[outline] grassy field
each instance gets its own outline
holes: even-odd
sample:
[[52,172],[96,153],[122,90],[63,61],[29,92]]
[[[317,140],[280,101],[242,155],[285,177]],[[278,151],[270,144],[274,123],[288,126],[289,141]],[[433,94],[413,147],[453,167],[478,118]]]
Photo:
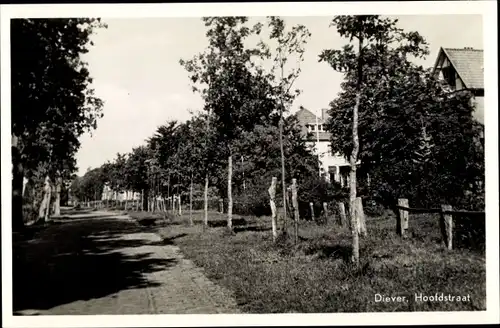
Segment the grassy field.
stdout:
[[[235,233],[229,234],[225,228],[226,217],[217,213],[210,213],[210,228],[204,231],[202,225],[202,213],[197,211],[193,215],[195,226],[189,226],[189,215],[165,219],[161,216],[157,216],[163,223],[157,229],[164,239],[179,246],[185,255],[205,270],[208,277],[232,291],[241,309],[248,313],[289,313],[364,312],[485,310],[485,267],[484,252],[464,249],[446,250],[441,242],[438,218],[430,216],[418,216],[410,221],[409,237],[403,241],[395,232],[395,218],[388,216],[367,219],[368,236],[360,239],[360,267],[354,268],[349,264],[351,236],[348,230],[335,224],[318,225],[313,222],[300,222],[300,242],[296,245],[286,240],[279,240],[276,244],[272,242],[269,218],[260,218],[235,216],[233,223]],[[415,301],[415,295],[432,296],[436,294],[470,296],[468,302]],[[375,294],[405,297],[401,302],[375,302]],[[147,213],[128,213],[139,219],[144,219],[152,215]]]

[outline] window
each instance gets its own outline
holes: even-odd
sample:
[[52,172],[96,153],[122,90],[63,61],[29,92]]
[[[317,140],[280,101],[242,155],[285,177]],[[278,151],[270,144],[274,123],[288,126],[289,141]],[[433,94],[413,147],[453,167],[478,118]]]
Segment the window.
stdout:
[[453,88],[456,86],[456,81],[455,72],[452,66],[446,66],[448,67],[443,67],[442,70],[443,76],[449,86]]

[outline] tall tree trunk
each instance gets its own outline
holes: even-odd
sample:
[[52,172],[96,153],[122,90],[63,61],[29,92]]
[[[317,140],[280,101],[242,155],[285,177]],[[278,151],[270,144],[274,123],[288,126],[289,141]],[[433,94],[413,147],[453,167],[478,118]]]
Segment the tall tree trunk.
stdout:
[[12,187],[12,230],[17,231],[22,230],[24,226],[23,212],[22,208],[23,206],[23,191],[24,169],[21,160],[19,148],[18,139],[15,135],[12,135],[12,145],[11,149],[12,155],[13,172]]
[[141,212],[144,211],[145,204],[144,189],[142,189],[141,194]]
[[48,217],[50,210],[51,187],[50,182],[50,177],[46,176],[43,188],[43,197],[39,210],[39,220],[44,220],[45,222],[48,221]]
[[232,190],[232,154],[230,154],[228,158],[228,188],[227,192],[228,200],[227,221],[227,227],[229,231],[232,231],[232,211],[233,207]]
[[208,171],[205,176],[205,180],[204,197],[204,226],[207,227],[208,227],[208,192],[209,182],[209,178]]
[[50,204],[52,199],[52,192],[54,189],[49,179],[49,184],[47,200],[47,205],[44,219],[46,223],[48,221],[50,216],[51,216],[51,208]]
[[54,212],[54,216],[58,216],[60,215],[61,197],[61,190],[62,180],[59,176],[57,179],[56,177],[55,193]]
[[279,123],[279,133],[280,141],[281,163],[282,182],[283,204],[283,235],[287,235],[287,222],[286,199],[286,194],[285,171],[285,158],[284,154],[283,137],[283,125],[284,125],[282,109],[280,115],[281,115]]
[[167,199],[171,200],[170,199],[170,171],[168,174],[167,190]]
[[358,122],[358,116],[361,94],[362,72],[362,54],[363,40],[360,36],[359,41],[359,45],[357,69],[356,97],[355,101],[355,105],[353,109],[352,132],[353,147],[350,158],[350,182],[349,186],[350,190],[350,201],[349,212],[351,220],[352,246],[352,261],[355,265],[359,265],[359,244],[358,221],[357,213],[355,209],[356,207],[357,187],[356,170],[356,166],[359,149]]
[[190,198],[189,203],[190,201],[189,207],[190,225],[194,225],[193,219],[192,216],[192,208],[193,190],[193,175],[191,172],[190,189]]
[[271,216],[272,230],[273,242],[275,242],[277,238],[277,226],[276,217],[277,219],[276,210],[275,198],[276,194],[276,187],[277,179],[276,177],[272,177],[271,185],[268,191],[270,198]]

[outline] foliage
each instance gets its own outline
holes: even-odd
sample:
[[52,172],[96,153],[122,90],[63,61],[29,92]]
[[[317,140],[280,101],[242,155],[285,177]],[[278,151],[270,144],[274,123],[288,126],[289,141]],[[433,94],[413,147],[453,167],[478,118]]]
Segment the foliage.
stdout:
[[54,182],[57,174],[67,180],[76,169],[75,154],[80,145],[78,138],[85,132],[95,128],[97,119],[101,117],[102,101],[94,95],[94,91],[91,87],[92,81],[86,63],[81,60],[81,55],[88,52],[92,43],[90,37],[96,29],[106,27],[99,19],[87,18],[72,18],[68,19],[12,19],[11,24],[11,82],[12,94],[11,123],[13,144],[12,151],[14,168],[13,177],[13,228],[22,227],[22,188],[23,178],[31,179],[38,174],[51,177]]
[[264,121],[275,108],[274,100],[270,97],[272,89],[262,68],[255,63],[251,58],[263,56],[258,48],[245,49],[244,42],[250,35],[260,33],[261,25],[257,24],[250,29],[246,24],[249,18],[243,17],[206,17],[202,19],[208,28],[206,35],[209,41],[209,46],[204,53],[199,54],[190,60],[181,60],[180,63],[187,71],[193,84],[193,90],[200,93],[205,102],[204,109],[209,115],[210,124],[215,132],[216,144],[231,150],[232,141],[237,139],[241,133],[252,130],[254,126]]
[[70,187],[71,187],[72,194],[77,200],[81,202],[85,201],[100,200],[103,190],[104,186],[108,179],[104,172],[102,168],[97,168],[93,169],[90,169],[85,173],[83,177],[76,177],[72,182]]
[[106,27],[97,19],[14,19],[11,24],[12,92],[12,134],[18,138],[21,162],[28,173],[37,169],[39,162],[48,162],[51,173],[66,168],[71,173],[75,168],[74,155],[79,146],[78,137],[86,131],[96,127],[96,120],[101,117],[102,100],[94,96],[94,90],[89,86],[92,82],[86,63],[81,60],[80,56],[89,51],[90,37],[96,28]]
[[[256,126],[253,131],[242,134],[242,136],[235,144],[236,153],[241,162],[237,161],[234,166],[234,180],[236,195],[236,202],[243,204],[247,212],[257,215],[267,214],[270,210],[268,189],[270,185],[272,177],[282,178],[281,166],[280,147],[277,141],[279,137],[279,129],[273,124]],[[285,165],[290,177],[286,181],[291,184],[291,178],[296,178],[299,185],[317,174],[318,168],[317,158],[308,150],[300,133],[300,129],[296,116],[288,116],[284,122],[283,141],[284,153],[287,158]],[[282,187],[277,185],[277,192],[281,193]],[[276,115],[271,119],[276,121],[280,118]],[[224,189],[223,184],[219,188]]]
[[149,187],[148,178],[148,160],[151,159],[151,155],[152,153],[150,148],[146,146],[140,146],[132,149],[131,153],[128,156],[127,161],[125,165],[125,169],[127,173],[128,179],[128,185],[131,190],[139,192],[144,192],[148,191]]
[[[362,33],[366,43],[363,50],[363,75],[359,113],[359,134],[360,140],[359,159],[362,163],[358,173],[370,175],[372,182],[367,195],[377,199],[387,205],[393,205],[397,198],[409,198],[411,205],[431,206],[445,202],[464,206],[464,193],[472,186],[480,186],[484,176],[483,150],[477,142],[481,128],[472,119],[471,113],[470,96],[466,91],[448,94],[432,76],[430,71],[412,63],[411,58],[427,56],[428,50],[426,42],[417,32],[405,32],[396,27],[397,20],[374,16],[360,23],[370,27],[370,34]],[[357,64],[352,45],[347,45],[341,50],[325,50],[319,59],[328,62],[334,69],[345,73],[345,80],[342,84],[342,91],[337,98],[330,103],[330,118],[326,126],[331,133],[332,150],[348,156],[352,149],[352,139],[351,114],[355,101],[356,75],[351,69]],[[334,23],[347,19],[341,16]],[[482,193],[474,187],[473,194]],[[341,29],[339,33],[344,36],[347,32]]]

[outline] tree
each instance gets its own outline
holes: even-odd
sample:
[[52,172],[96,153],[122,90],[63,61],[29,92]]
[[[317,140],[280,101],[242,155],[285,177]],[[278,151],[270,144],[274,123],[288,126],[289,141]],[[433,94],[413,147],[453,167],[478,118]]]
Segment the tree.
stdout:
[[[447,93],[431,75],[429,71],[413,63],[412,58],[421,58],[429,53],[425,40],[416,32],[406,32],[396,27],[397,20],[375,16],[335,17],[333,23],[340,34],[358,42],[358,51],[354,52],[354,45],[348,44],[341,50],[325,50],[320,56],[320,61],[327,61],[335,70],[345,73],[345,80],[342,84],[342,91],[337,98],[330,103],[330,118],[326,126],[331,135],[332,150],[348,156],[358,153],[359,167],[363,174],[370,174],[371,186],[363,186],[374,196],[392,206],[399,197],[411,198],[412,204],[425,206],[437,201],[454,198],[464,191],[459,185],[465,180],[469,181],[481,175],[479,166],[466,163],[478,163],[482,151],[472,145],[478,128],[470,116],[472,109],[467,92]],[[359,152],[356,152],[353,121],[353,109],[358,110],[359,120],[357,126],[359,137]],[[454,149],[454,154],[466,154],[465,159],[458,159],[449,149]],[[351,184],[351,201],[354,189]]]
[[204,224],[208,226],[208,207],[208,190],[206,170],[208,166],[208,155],[214,152],[207,148],[206,119],[202,116],[195,116],[183,124],[180,128],[178,134],[181,141],[177,150],[176,157],[184,176],[189,180],[190,220],[193,225],[192,215],[193,184],[201,181],[205,177],[205,219]]
[[147,196],[150,191],[150,185],[148,182],[149,178],[148,171],[148,161],[153,157],[152,151],[149,147],[145,146],[140,146],[132,149],[131,153],[127,156],[127,160],[125,166],[125,170],[128,182],[127,181],[127,185],[134,191],[139,192],[143,195],[143,199],[142,208],[147,208],[148,200]]
[[258,48],[245,49],[244,42],[249,35],[260,33],[261,24],[256,24],[252,29],[246,26],[248,19],[244,17],[206,17],[202,19],[208,28],[207,35],[209,42],[209,47],[205,52],[188,61],[181,60],[180,62],[190,74],[191,81],[196,85],[192,90],[200,92],[205,101],[204,108],[210,119],[210,123],[215,132],[215,143],[223,147],[227,160],[228,229],[232,231],[232,177],[234,149],[233,143],[243,131],[249,131],[258,123],[265,120],[275,107],[274,100],[270,97],[272,89],[262,68],[252,61],[252,58],[263,56]]
[[100,199],[103,191],[104,186],[108,178],[105,173],[102,167],[98,167],[100,168],[91,169],[86,172],[83,177],[77,177],[72,181],[71,186],[72,194],[81,202],[87,201],[96,200]]
[[[105,27],[99,19],[15,19],[11,21],[12,115],[13,194],[13,229],[18,229],[23,227],[22,210],[22,185],[24,177],[30,178],[36,170],[42,167],[46,169],[45,175],[54,180],[56,172],[74,171],[74,156],[79,146],[78,136],[96,126],[96,121],[101,115],[102,101],[94,95],[94,91],[89,86],[92,81],[86,63],[81,60],[80,55],[88,52],[88,47],[92,44],[90,37],[96,28]],[[48,166],[40,166],[40,163],[48,163]]]
[[[281,120],[279,113],[271,115],[271,120],[265,124],[257,125],[252,131],[244,132],[235,144],[238,154],[244,157],[244,163],[235,167],[235,182],[238,201],[244,208],[240,208],[241,214],[265,215],[269,214],[269,197],[267,193],[272,177],[279,176],[282,170],[280,149],[282,145],[287,157],[285,171],[297,179],[299,184],[304,183],[313,177],[317,177],[318,165],[317,157],[310,152],[300,132],[300,126],[294,114],[283,119],[283,129],[281,134],[277,123]],[[278,142],[280,134],[284,137],[282,144]],[[281,203],[281,207],[287,204]]]
[[[352,261],[357,264],[359,260],[359,250],[358,219],[355,212],[355,202],[357,189],[356,170],[360,146],[359,142],[358,125],[360,106],[363,92],[370,92],[368,88],[373,87],[372,92],[377,92],[380,86],[366,85],[366,71],[371,69],[376,62],[375,60],[380,53],[389,53],[393,42],[402,43],[409,42],[399,47],[404,58],[407,53],[422,55],[426,53],[426,49],[422,49],[423,40],[418,33],[405,33],[396,27],[397,20],[382,18],[376,15],[360,16],[337,16],[332,20],[332,24],[341,36],[349,39],[351,43],[344,46],[342,50],[324,50],[320,55],[320,61],[327,61],[335,70],[345,73],[351,91],[354,96],[354,105],[351,101],[352,114],[346,114],[351,116],[351,126],[349,130],[351,134],[350,152],[349,157],[351,170],[350,175],[350,204],[349,209],[353,239],[353,248]],[[385,72],[388,62],[382,62],[383,77],[391,76],[390,72]],[[357,52],[352,43],[355,38],[357,42]]]
[[[301,91],[297,89],[292,93],[292,88],[301,71],[300,64],[303,60],[303,56],[305,52],[304,46],[311,34],[304,25],[299,25],[295,26],[289,31],[285,31],[286,26],[282,18],[271,16],[268,23],[271,30],[270,39],[277,42],[276,50],[274,48],[273,65],[271,72],[272,76],[278,79],[276,90],[279,106],[280,119],[278,124],[279,128],[279,137],[281,160],[281,168],[283,203],[283,211],[284,221],[283,234],[286,234],[287,228],[286,197],[286,182],[285,155],[283,141],[283,129],[284,121],[283,114],[288,111],[294,100]],[[287,71],[287,62],[296,55],[296,65]],[[263,43],[260,44],[266,51],[267,56],[269,59],[272,55],[267,46]]]

